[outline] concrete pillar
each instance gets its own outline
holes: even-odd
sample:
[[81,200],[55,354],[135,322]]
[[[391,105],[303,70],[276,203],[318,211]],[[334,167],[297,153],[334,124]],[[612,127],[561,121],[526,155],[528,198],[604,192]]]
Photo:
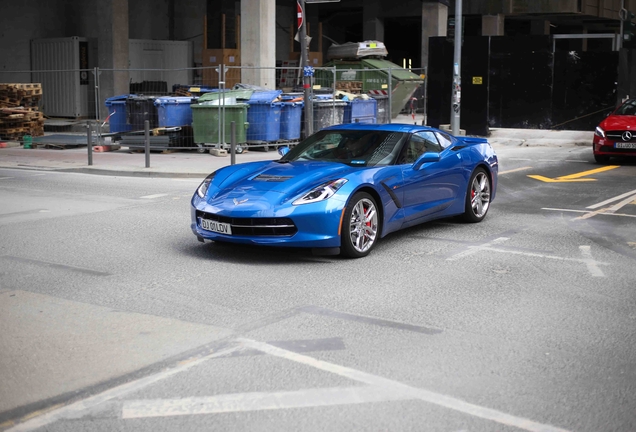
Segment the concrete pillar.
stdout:
[[429,37],[447,36],[448,14],[448,6],[441,3],[428,3],[426,2],[422,4],[422,22],[421,67],[426,69],[428,65],[429,49]]
[[100,118],[104,118],[108,112],[103,103],[103,99],[116,95],[129,93],[129,76],[128,72],[129,60],[129,25],[128,0],[105,0],[95,3],[95,7],[99,9],[97,15],[99,19],[96,23],[98,30],[98,58],[97,67],[105,69],[116,69],[116,72],[103,72],[99,78],[101,101],[97,101],[100,107]]
[[[276,29],[276,0],[250,0],[241,2],[241,66],[258,68],[256,69],[242,69],[241,82],[273,89],[277,86],[275,80],[276,44]],[[257,69],[265,66],[271,69]]]
[[363,7],[363,40],[373,40],[384,41],[384,21],[380,18],[383,14],[380,0],[373,0],[365,3]]
[[482,15],[482,36],[504,36],[504,24],[505,18],[503,14],[499,14],[495,15]]
[[531,23],[531,27],[530,31],[531,35],[550,35],[550,21],[542,20],[532,20]]

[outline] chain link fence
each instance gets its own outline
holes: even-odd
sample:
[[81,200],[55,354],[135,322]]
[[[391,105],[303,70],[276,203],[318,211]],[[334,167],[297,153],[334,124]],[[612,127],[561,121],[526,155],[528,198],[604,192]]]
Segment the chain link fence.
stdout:
[[[353,63],[315,68],[309,82],[306,100],[302,68],[290,66],[271,68],[251,68],[220,65],[216,67],[173,69],[91,69],[0,72],[0,88],[0,138],[20,140],[29,135],[36,140],[45,133],[51,137],[44,140],[54,145],[54,134],[60,142],[88,144],[87,125],[91,127],[92,145],[144,149],[149,141],[150,150],[183,150],[207,152],[213,149],[221,154],[230,148],[232,122],[236,128],[234,137],[238,154],[244,150],[267,151],[283,145],[293,146],[308,134],[332,125],[348,123],[392,123],[399,114],[410,114],[414,122],[424,125],[426,116],[426,88],[425,71],[396,68],[362,68]],[[274,84],[264,88],[242,82],[247,77]]]

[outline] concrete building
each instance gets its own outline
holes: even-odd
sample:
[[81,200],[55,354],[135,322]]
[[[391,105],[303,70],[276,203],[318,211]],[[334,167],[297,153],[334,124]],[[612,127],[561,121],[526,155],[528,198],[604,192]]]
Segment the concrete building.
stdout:
[[[100,94],[105,97],[129,92],[132,75],[126,71],[133,64],[158,68],[171,66],[150,49],[131,56],[130,40],[189,41],[191,54],[185,67],[212,66],[222,60],[206,53],[206,49],[237,50],[236,64],[244,67],[240,81],[272,88],[276,86],[274,69],[263,69],[298,56],[299,46],[293,39],[296,29],[296,0],[2,0],[0,23],[0,82],[30,82],[33,65],[31,40],[76,37],[88,39],[91,47],[81,67],[117,70],[117,73],[103,73],[100,79]],[[413,68],[428,67],[429,38],[452,35],[455,0],[341,0],[337,2],[306,4],[306,13],[312,52],[324,55],[331,44],[375,39],[386,43],[390,60],[400,65],[408,63]],[[620,0],[465,0],[463,8],[464,35],[514,36],[519,35],[561,35],[555,42],[556,49],[591,51],[616,51],[620,21],[618,15],[621,4]],[[193,70],[190,79],[201,83],[204,77],[200,70]],[[623,0],[627,9],[636,11],[636,0]]]

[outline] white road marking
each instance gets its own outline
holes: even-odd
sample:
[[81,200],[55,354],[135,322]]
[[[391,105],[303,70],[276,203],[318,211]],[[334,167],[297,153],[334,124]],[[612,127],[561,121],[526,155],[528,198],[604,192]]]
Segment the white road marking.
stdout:
[[240,338],[236,340],[245,346],[274,356],[292,361],[373,386],[374,388],[382,390],[392,395],[400,394],[412,399],[417,399],[469,415],[489,420],[505,425],[533,432],[565,432],[567,430],[545,424],[539,423],[492,409],[469,403],[465,401],[442,394],[414,387],[389,379],[343,366],[323,361],[307,356],[289,351],[264,343],[248,339]]
[[593,212],[589,212],[584,210],[564,209],[552,208],[542,208],[542,210],[555,211],[567,212],[584,213],[594,213],[594,215],[606,215],[615,216],[628,217],[632,217],[636,218],[636,215],[625,214],[619,213],[606,213],[602,211]]
[[447,261],[452,261],[472,255],[482,250],[487,249],[492,245],[500,244],[510,239],[508,238],[502,237],[496,239],[491,242],[485,243],[481,245],[477,246],[468,246],[468,249],[448,258],[447,257]]
[[609,265],[609,263],[602,262],[593,260],[589,249],[587,254],[580,248],[584,256],[582,259],[572,258],[529,252],[520,251],[509,249],[500,249],[491,246],[508,241],[510,239],[503,237],[495,240],[494,241],[477,246],[468,246],[468,249],[448,258],[447,261],[454,261],[474,254],[480,251],[500,252],[501,253],[548,259],[575,262],[579,262],[585,264],[593,276],[604,276],[603,272],[598,267],[598,265]]
[[607,213],[614,213],[619,210],[623,207],[630,204],[635,200],[636,200],[636,194],[635,194],[618,203],[614,205],[608,209]]
[[168,194],[153,194],[155,195],[150,195],[139,197],[142,199],[151,199],[158,198],[166,196],[168,196]]
[[599,210],[594,211],[582,216],[572,219],[575,220],[580,220],[587,219],[600,214],[614,214],[623,207],[631,203],[636,198],[636,194],[632,195],[609,208],[602,208]]
[[601,269],[598,267],[597,263],[593,258],[591,252],[591,246],[580,245],[579,248],[586,262],[587,267],[591,274],[595,277],[603,277],[605,276]]
[[256,411],[343,405],[402,400],[413,399],[410,395],[399,392],[392,392],[385,389],[369,386],[359,386],[298,390],[300,391],[238,393],[204,397],[195,397],[175,399],[137,400],[125,402],[122,409],[122,419],[191,415]]
[[515,172],[522,171],[534,168],[532,167],[521,167],[514,169],[505,171],[501,171],[497,174],[502,175],[507,174]]
[[0,180],[7,179],[12,179],[15,177],[0,177]]
[[143,378],[112,388],[101,393],[48,412],[40,416],[34,417],[7,430],[4,432],[32,431],[60,420],[81,417],[81,413],[103,403],[115,398],[120,397],[132,392],[138,391],[145,387],[182,372],[213,358],[224,356],[243,349],[241,345],[227,348],[200,358],[194,360],[182,362],[177,366]]
[[604,206],[611,203],[622,199],[629,196],[636,194],[636,190],[632,190],[634,191],[628,192],[623,194],[599,203],[591,206],[585,207],[588,209],[596,209]]

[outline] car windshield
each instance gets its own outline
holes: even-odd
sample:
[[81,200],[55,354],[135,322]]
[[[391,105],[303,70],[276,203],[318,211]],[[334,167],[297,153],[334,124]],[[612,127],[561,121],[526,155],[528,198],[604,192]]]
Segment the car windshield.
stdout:
[[636,99],[632,99],[628,100],[616,110],[615,115],[636,115]]
[[400,132],[396,132],[377,130],[323,130],[309,137],[288,152],[280,161],[284,162],[299,161],[324,161],[344,163],[353,166],[381,166],[393,164],[407,134]]

